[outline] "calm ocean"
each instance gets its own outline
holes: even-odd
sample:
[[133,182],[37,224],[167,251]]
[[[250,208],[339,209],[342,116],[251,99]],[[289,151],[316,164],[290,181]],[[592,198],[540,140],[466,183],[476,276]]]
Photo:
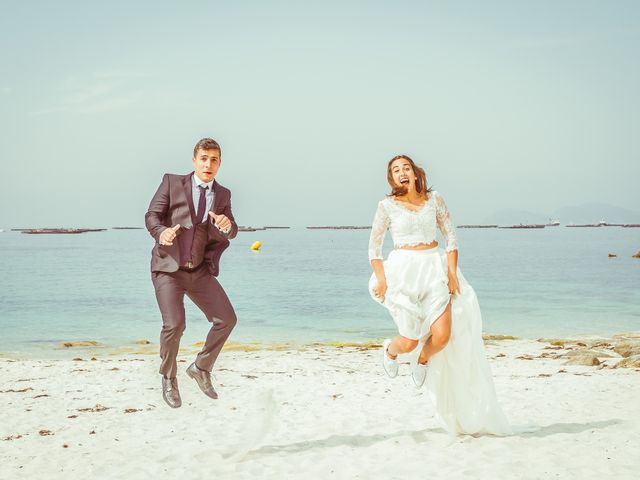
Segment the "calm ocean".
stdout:
[[[530,338],[583,334],[611,334],[624,331],[640,331],[640,259],[630,258],[640,247],[640,229],[555,227],[538,230],[458,230],[461,250],[459,265],[479,296],[486,332]],[[0,233],[0,352],[40,353],[53,351],[62,341],[94,340],[109,346],[121,346],[145,338],[157,344],[161,322],[149,274],[149,261],[153,240],[145,230],[109,230],[104,232],[75,235],[27,235],[14,232]],[[371,270],[367,260],[368,230],[344,231],[293,229],[240,233],[222,258],[220,280],[238,311],[239,323],[230,340],[238,342],[292,342],[365,341],[392,335],[395,330],[387,311],[371,300],[366,289]],[[187,329],[183,338],[184,345],[203,340],[209,325],[198,310],[187,300]],[[260,253],[254,253],[248,247],[258,239],[264,244]],[[608,258],[608,253],[618,253],[618,258]],[[385,252],[391,247],[387,237]]]

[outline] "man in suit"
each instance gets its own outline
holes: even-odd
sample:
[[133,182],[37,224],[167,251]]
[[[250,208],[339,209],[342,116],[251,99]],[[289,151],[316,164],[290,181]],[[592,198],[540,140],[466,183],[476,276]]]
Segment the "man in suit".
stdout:
[[165,174],[161,184],[151,202],[145,217],[146,228],[156,241],[152,251],[151,264],[152,279],[163,322],[160,338],[160,349],[163,398],[170,407],[175,408],[182,406],[176,377],[177,367],[176,359],[182,334],[185,328],[184,295],[188,296],[212,324],[203,347],[186,372],[207,396],[216,399],[217,394],[211,382],[210,374],[217,357],[237,321],[233,307],[217,279],[220,256],[229,245],[229,240],[236,236],[238,228],[231,211],[230,191],[214,180],[221,163],[221,148],[215,140],[205,137],[197,143],[194,149],[192,160],[194,171],[187,175]]

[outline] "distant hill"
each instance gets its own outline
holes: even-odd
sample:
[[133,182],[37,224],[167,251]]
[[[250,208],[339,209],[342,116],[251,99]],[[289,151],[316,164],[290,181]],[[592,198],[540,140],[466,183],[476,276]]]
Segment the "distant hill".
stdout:
[[594,203],[560,208],[550,214],[512,209],[507,209],[498,211],[482,220],[482,223],[504,225],[510,225],[524,223],[547,223],[550,219],[560,221],[561,225],[571,224],[596,223],[603,220],[609,223],[640,223],[640,212],[630,210],[606,204],[600,204]]
[[603,220],[609,223],[640,223],[640,212],[636,212],[622,208],[604,204],[593,203],[576,206],[564,207],[553,212],[552,217],[558,219],[562,224],[575,223],[579,224],[584,223],[595,223]]

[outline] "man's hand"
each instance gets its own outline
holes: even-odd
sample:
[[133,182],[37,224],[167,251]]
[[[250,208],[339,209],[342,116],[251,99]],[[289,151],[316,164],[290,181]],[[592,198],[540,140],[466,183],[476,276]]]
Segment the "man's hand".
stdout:
[[215,226],[224,233],[228,233],[231,229],[232,224],[228,217],[224,215],[218,215],[213,212],[209,212],[209,215],[214,223]]
[[159,238],[159,245],[169,246],[173,245],[173,241],[176,237],[177,233],[180,228],[179,223],[173,227],[169,227],[162,231]]

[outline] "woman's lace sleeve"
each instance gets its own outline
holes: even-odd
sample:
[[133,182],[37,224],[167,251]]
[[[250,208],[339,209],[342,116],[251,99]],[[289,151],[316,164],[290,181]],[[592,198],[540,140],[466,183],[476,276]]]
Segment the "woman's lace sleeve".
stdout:
[[435,191],[436,213],[437,223],[440,230],[446,241],[446,251],[450,252],[458,249],[457,238],[453,224],[452,224],[449,212],[442,196]]
[[382,247],[385,234],[390,224],[390,220],[382,201],[379,204],[373,220],[369,243],[368,252],[369,260],[378,259],[382,259]]

